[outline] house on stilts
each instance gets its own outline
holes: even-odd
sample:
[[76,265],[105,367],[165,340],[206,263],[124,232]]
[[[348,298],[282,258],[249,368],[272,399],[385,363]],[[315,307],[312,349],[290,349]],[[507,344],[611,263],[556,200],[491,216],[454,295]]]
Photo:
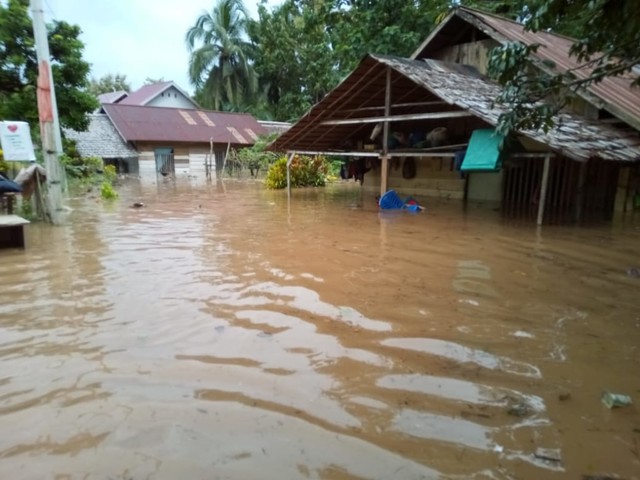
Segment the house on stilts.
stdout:
[[[635,74],[606,79],[572,95],[567,108],[555,116],[555,127],[548,132],[524,130],[519,132],[501,148],[501,139],[493,131],[506,106],[494,103],[502,87],[486,77],[489,51],[498,45],[512,41],[542,45],[531,60],[533,68],[567,70],[579,66],[569,52],[573,40],[547,32],[525,32],[522,25],[494,15],[467,8],[457,8],[446,18],[409,59],[391,56],[367,55],[347,78],[272,144],[271,149],[298,153],[334,155],[353,159],[366,174],[363,189],[382,194],[390,188],[407,195],[436,196],[498,204],[505,217],[530,219],[542,223],[610,220],[616,211],[631,209],[640,192],[640,89],[630,87]],[[578,68],[578,75],[588,75]]]

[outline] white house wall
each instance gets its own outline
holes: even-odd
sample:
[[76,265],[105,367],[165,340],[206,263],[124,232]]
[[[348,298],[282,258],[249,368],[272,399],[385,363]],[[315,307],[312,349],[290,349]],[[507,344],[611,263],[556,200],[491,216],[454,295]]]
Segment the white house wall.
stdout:
[[186,109],[196,109],[196,106],[179,91],[174,87],[170,87],[149,102],[146,106],[159,107],[179,108]]

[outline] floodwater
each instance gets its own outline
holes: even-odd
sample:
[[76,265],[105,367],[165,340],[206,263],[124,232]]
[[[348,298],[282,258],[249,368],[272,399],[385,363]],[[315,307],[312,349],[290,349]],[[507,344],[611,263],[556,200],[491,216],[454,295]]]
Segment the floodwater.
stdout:
[[[158,184],[131,181],[120,187],[121,200],[106,205],[96,199],[72,200],[71,223],[64,227],[29,225],[26,251],[0,251],[0,478],[5,479],[484,479],[548,479],[617,474],[626,479],[640,479],[640,280],[626,270],[640,264],[640,219],[602,227],[574,228],[508,224],[493,211],[474,208],[464,213],[457,202],[428,201],[426,213],[379,214],[372,195],[363,195],[355,183],[294,192],[289,204],[285,192],[266,191],[258,182],[232,181],[207,183],[193,179],[160,180]],[[609,411],[600,400],[603,389],[632,396],[633,405]],[[144,208],[129,208],[137,200],[145,203]]]

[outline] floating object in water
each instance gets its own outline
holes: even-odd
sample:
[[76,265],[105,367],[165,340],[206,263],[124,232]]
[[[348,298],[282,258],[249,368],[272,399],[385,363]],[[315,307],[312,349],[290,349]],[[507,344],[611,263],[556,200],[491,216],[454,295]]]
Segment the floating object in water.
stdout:
[[409,211],[416,212],[422,211],[424,208],[417,201],[410,197],[408,197],[403,201],[394,190],[389,190],[379,199],[378,204],[381,209],[405,209]]
[[144,207],[144,203],[140,202],[136,202],[132,204],[132,208],[140,208]]
[[536,458],[543,460],[547,462],[553,462],[557,463],[561,462],[561,455],[560,450],[556,449],[552,449],[538,448],[534,454]]
[[631,405],[632,401],[631,397],[627,395],[614,393],[608,391],[604,391],[602,395],[602,401],[604,405],[611,409],[614,408],[622,407]]
[[634,278],[640,278],[640,268],[636,267],[628,267],[626,271],[627,275]]

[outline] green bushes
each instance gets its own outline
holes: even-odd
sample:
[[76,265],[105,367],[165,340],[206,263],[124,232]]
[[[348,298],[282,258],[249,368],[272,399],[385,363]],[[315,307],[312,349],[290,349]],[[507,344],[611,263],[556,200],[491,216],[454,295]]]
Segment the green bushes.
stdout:
[[268,169],[278,158],[278,154],[274,152],[268,151],[266,149],[270,142],[276,138],[277,134],[268,136],[264,136],[259,138],[254,145],[236,150],[232,150],[227,161],[227,170],[229,175],[233,175],[234,171],[238,174],[244,170],[250,170],[252,176],[257,176],[259,171]]
[[64,154],[59,157],[60,162],[68,176],[74,178],[79,178],[88,177],[97,173],[103,168],[103,160],[99,157],[88,157],[84,158],[78,157],[74,157]]
[[[320,156],[312,157],[295,155],[290,166],[291,187],[320,186],[324,186],[330,169],[330,164],[324,157]],[[287,187],[287,157],[280,157],[269,169],[265,181],[267,188],[274,189],[281,189]]]
[[104,177],[101,187],[101,194],[102,198],[106,200],[111,200],[119,197],[113,186],[114,182],[116,178],[116,170],[114,165],[108,165],[104,167],[103,175]]

